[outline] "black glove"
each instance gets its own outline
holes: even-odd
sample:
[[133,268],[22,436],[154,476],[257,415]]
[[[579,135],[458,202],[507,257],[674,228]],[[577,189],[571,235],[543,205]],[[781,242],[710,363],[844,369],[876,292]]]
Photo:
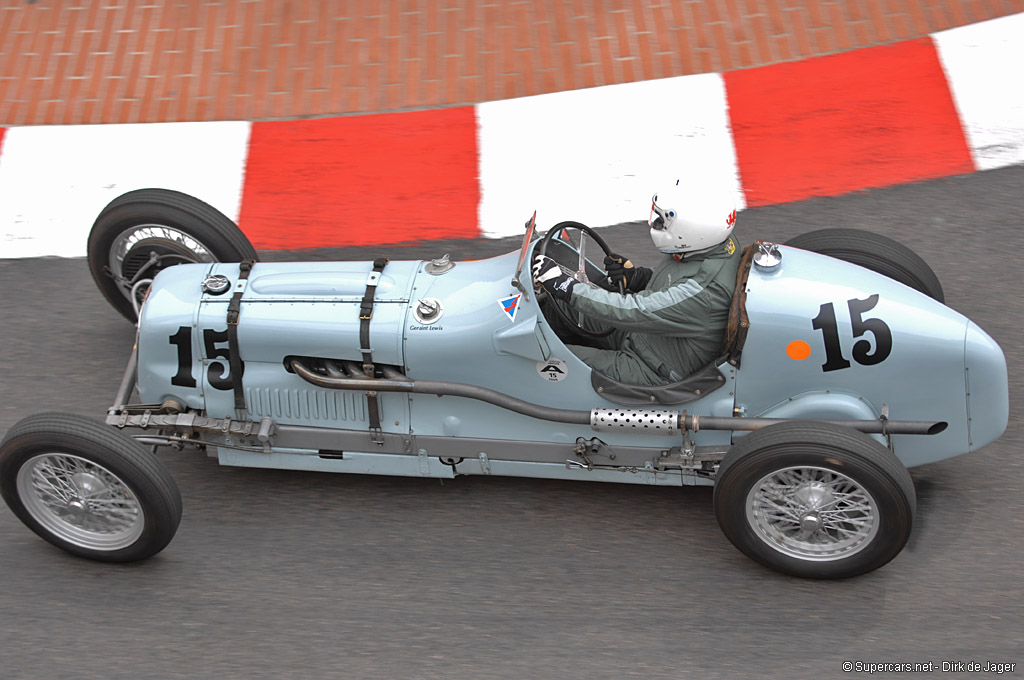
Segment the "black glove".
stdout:
[[623,284],[627,293],[635,293],[644,290],[652,276],[652,269],[644,267],[637,267],[629,260],[623,256],[613,253],[604,257],[604,265],[608,276],[602,283],[603,287],[618,293],[620,281]]
[[554,260],[546,256],[537,255],[533,263],[533,278],[535,285],[541,285],[550,294],[558,299],[567,300],[571,297],[571,292],[577,281],[565,273]]

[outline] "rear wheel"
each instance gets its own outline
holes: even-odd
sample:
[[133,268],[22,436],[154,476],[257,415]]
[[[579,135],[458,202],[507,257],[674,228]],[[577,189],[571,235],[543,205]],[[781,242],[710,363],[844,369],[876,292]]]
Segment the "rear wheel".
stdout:
[[159,459],[144,450],[127,435],[91,420],[70,414],[46,413],[25,418],[10,429],[0,445],[0,493],[14,514],[29,528],[48,542],[74,555],[107,562],[126,562],[144,559],[161,551],[172,539],[180,522],[182,507],[180,495],[173,478]]
[[787,241],[787,245],[834,257],[866,268],[886,276],[926,294],[940,302],[944,302],[944,294],[940,281],[928,264],[908,247],[886,236],[862,230],[852,229],[823,229],[802,234]]
[[144,189],[127,193],[112,201],[98,216],[90,233],[87,252],[91,274],[103,295],[117,311],[131,321],[136,321],[138,308],[152,280],[160,271],[176,264],[202,262],[236,262],[258,259],[253,246],[232,220],[211,206],[196,198],[179,192],[160,189]]
[[916,501],[911,475],[893,453],[867,435],[848,428],[817,422],[788,422],[758,430],[742,438],[723,459],[718,471],[714,495],[715,512],[723,532],[737,548],[759,563],[786,574],[808,578],[846,578],[866,573],[885,565],[901,551],[910,536]]

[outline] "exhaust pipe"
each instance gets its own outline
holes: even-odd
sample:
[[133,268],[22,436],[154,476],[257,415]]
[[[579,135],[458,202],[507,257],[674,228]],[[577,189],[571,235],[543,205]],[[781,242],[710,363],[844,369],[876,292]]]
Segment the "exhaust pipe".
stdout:
[[[290,366],[295,373],[311,384],[329,389],[427,394],[442,396],[454,396],[478,400],[537,419],[579,425],[589,425],[596,431],[622,431],[660,435],[671,435],[683,431],[717,430],[750,431],[798,419],[700,416],[670,409],[595,408],[588,411],[553,408],[532,403],[486,388],[460,383],[413,380],[393,369],[385,369],[383,379],[358,377],[342,370],[332,361],[325,361],[327,376],[309,369],[297,359],[291,359]],[[902,435],[934,435],[946,430],[948,423],[941,421],[911,421],[880,419],[876,420],[830,420],[820,421],[851,428],[869,434]]]

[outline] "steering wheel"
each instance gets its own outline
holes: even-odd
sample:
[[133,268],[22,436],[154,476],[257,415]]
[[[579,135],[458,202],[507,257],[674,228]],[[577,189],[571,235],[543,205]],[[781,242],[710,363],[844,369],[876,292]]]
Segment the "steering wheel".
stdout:
[[[536,253],[542,256],[546,256],[547,248],[556,234],[560,234],[567,229],[574,229],[580,232],[580,240],[578,249],[578,265],[575,271],[570,270],[556,261],[556,263],[565,274],[583,283],[589,283],[589,279],[586,273],[586,254],[587,236],[591,237],[606,255],[610,256],[612,252],[610,248],[601,236],[593,229],[581,223],[574,221],[564,221],[557,224],[549,230],[541,240]],[[616,330],[612,328],[605,331],[594,331],[584,328],[582,312],[578,313],[577,319],[573,319],[559,304],[551,305],[564,322],[573,327],[575,331],[585,336],[596,338],[606,337]],[[619,284],[620,292],[624,292],[624,285],[621,280]],[[538,292],[544,288],[535,286]]]

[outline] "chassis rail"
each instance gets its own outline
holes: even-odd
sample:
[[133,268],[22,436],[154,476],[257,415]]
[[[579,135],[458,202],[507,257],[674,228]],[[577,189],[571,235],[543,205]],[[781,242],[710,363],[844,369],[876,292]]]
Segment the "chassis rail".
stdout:
[[[393,368],[383,367],[383,378],[366,378],[355,362],[324,361],[319,373],[293,357],[288,363],[298,376],[319,387],[354,391],[415,393],[476,399],[535,418],[578,425],[590,424],[594,430],[682,436],[682,441],[672,438],[651,457],[650,446],[610,446],[598,438],[578,437],[575,444],[534,442],[532,446],[503,452],[503,457],[524,462],[550,462],[569,453],[574,457],[563,460],[567,469],[581,467],[591,470],[682,474],[684,478],[704,477],[712,480],[729,446],[694,446],[689,433],[704,430],[751,431],[793,419],[700,416],[670,409],[596,408],[589,411],[553,408],[528,402],[496,391],[461,383],[413,380]],[[258,454],[272,454],[275,450],[308,451],[309,456],[344,457],[344,451],[368,451],[419,457],[422,470],[429,470],[426,458],[431,450],[444,450],[441,461],[455,472],[462,461],[479,458],[481,469],[489,475],[488,455],[479,451],[495,448],[495,441],[406,434],[389,434],[322,427],[278,424],[268,417],[253,422],[244,412],[227,418],[212,418],[173,402],[161,404],[135,404],[127,402],[136,384],[138,353],[134,348],[114,403],[108,410],[106,424],[119,428],[137,428],[144,431],[133,436],[140,444],[178,448],[211,446]],[[931,435],[944,431],[947,422],[890,420],[885,405],[878,420],[822,420],[888,438],[897,434]]]
[[[367,378],[345,373],[342,369],[328,362],[330,375],[322,375],[294,358],[289,365],[303,379],[317,386],[332,389],[384,392],[401,392],[465,397],[486,402],[514,412],[544,420],[574,424],[589,424],[596,430],[621,430],[642,431],[654,434],[672,434],[678,431],[720,430],[751,431],[791,420],[778,418],[710,417],[667,409],[604,408],[587,411],[552,408],[524,401],[496,391],[468,384],[439,381],[417,381],[392,371],[386,372],[384,378]],[[935,435],[945,430],[949,423],[941,421],[890,420],[883,411],[883,417],[877,420],[829,420],[825,422],[852,428],[868,434],[899,435]]]
[[[554,408],[525,401],[487,388],[462,383],[414,380],[392,369],[384,369],[384,378],[366,378],[351,361],[341,365],[331,360],[325,360],[326,376],[312,369],[294,357],[288,363],[294,372],[309,383],[324,388],[356,391],[413,393],[463,397],[482,401],[526,416],[549,421],[591,426],[596,431],[627,431],[666,435],[707,430],[752,431],[793,419],[701,416],[671,409],[595,408],[590,411]],[[167,405],[128,405],[127,401],[135,385],[137,374],[138,350],[135,344],[113,404],[108,410],[107,423],[120,428],[133,427],[215,432],[255,437],[266,449],[277,427],[268,417],[259,422],[213,419],[192,413],[168,412]],[[933,435],[943,432],[949,424],[943,421],[889,420],[886,406],[878,420],[822,420],[870,434],[897,435]]]

